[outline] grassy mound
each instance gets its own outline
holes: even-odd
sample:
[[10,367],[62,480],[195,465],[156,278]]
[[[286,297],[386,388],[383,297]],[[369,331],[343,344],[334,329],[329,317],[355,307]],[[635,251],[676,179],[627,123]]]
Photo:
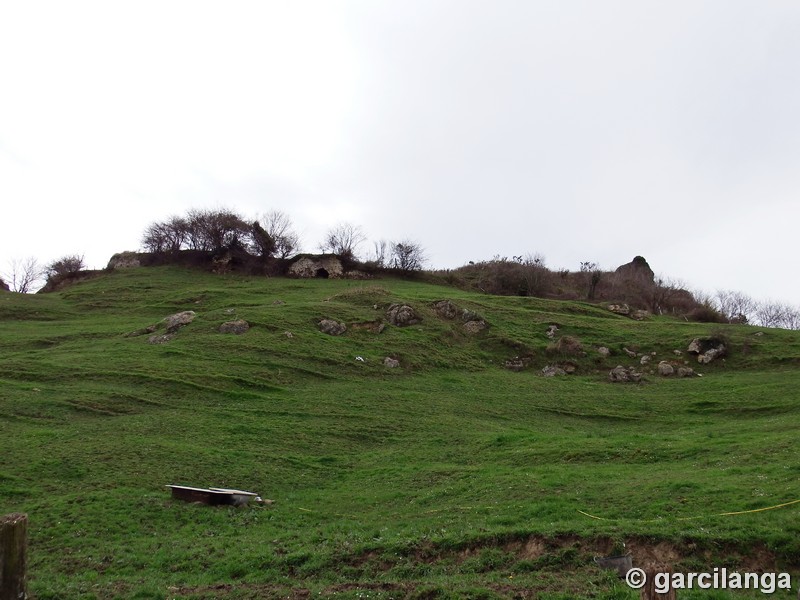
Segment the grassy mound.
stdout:
[[[432,285],[389,279],[364,282],[218,276],[170,267],[113,272],[50,295],[0,294],[0,512],[25,511],[30,517],[30,588],[35,598],[242,598],[332,596],[350,598],[638,597],[592,562],[592,556],[630,550],[636,563],[706,571],[718,566],[772,570],[800,565],[799,503],[773,510],[751,512],[800,499],[795,433],[800,411],[800,333],[681,322],[658,317],[638,323],[585,303],[490,297]],[[210,508],[171,500],[165,483],[250,489],[275,502],[268,506]],[[124,337],[184,309],[198,313],[166,344],[148,344],[146,336]],[[684,351],[696,336],[727,340],[727,357],[702,366]],[[423,320],[409,327],[375,327],[393,303],[409,304]],[[463,312],[447,319],[433,305],[445,299],[488,324],[482,331],[465,329]],[[635,366],[645,374],[641,384],[610,384],[607,371],[617,365]],[[689,364],[704,377],[659,377],[654,369],[660,360]],[[219,334],[220,324],[242,318],[252,327],[243,335]],[[321,334],[317,323],[326,317],[348,325],[342,336]],[[570,363],[573,375],[542,378],[542,367]],[[559,326],[554,340],[545,335],[551,323]],[[385,357],[398,359],[399,368],[386,368]],[[515,358],[522,369],[505,368]]]

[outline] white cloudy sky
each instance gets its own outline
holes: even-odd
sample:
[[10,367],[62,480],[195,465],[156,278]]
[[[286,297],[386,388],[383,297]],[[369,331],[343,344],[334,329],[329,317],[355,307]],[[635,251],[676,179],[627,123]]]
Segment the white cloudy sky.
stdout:
[[0,271],[12,257],[38,256],[44,262],[69,253],[83,253],[91,267],[103,267],[114,252],[136,248],[146,225],[194,207],[232,207],[247,216],[275,208],[292,216],[307,251],[314,251],[327,227],[342,220],[362,225],[371,239],[412,237],[425,245],[433,267],[456,267],[468,261],[540,251],[550,267],[575,269],[586,259],[611,269],[641,253],[658,273],[682,279],[692,288],[744,290],[757,297],[800,302],[800,263],[796,249],[800,211],[800,4],[794,0],[693,0],[662,2],[643,0],[465,0],[189,2],[39,1],[0,3]]

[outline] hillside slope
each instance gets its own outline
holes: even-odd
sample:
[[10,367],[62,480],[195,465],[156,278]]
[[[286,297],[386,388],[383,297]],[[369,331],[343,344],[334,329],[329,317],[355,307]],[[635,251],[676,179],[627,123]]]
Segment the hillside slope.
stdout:
[[[608,598],[639,597],[592,563],[592,556],[626,548],[640,564],[700,569],[722,566],[768,570],[800,564],[796,505],[750,513],[800,499],[795,435],[800,411],[800,333],[738,326],[713,326],[656,318],[638,323],[589,304],[477,295],[448,288],[392,279],[363,282],[220,276],[168,267],[114,272],[49,295],[0,294],[0,513],[27,511],[31,521],[30,586],[35,598],[304,597],[311,593],[341,597],[557,597],[559,593]],[[275,502],[267,507],[211,508],[171,500],[164,484],[250,489]],[[124,336],[186,309],[197,316],[165,344],[148,344],[148,335]],[[701,367],[685,350],[694,337],[726,338],[729,356]],[[641,363],[623,350],[653,355],[642,384],[609,384],[608,370]],[[409,303],[423,320],[416,325],[376,329],[393,303]],[[704,377],[664,378],[647,372],[662,360],[689,364]],[[219,325],[233,319],[245,319],[252,327],[243,335],[220,334]],[[348,324],[342,336],[321,334],[317,325],[323,317]],[[446,298],[459,307],[455,319],[439,317],[432,304]],[[470,334],[460,316],[463,309],[489,326]],[[571,376],[541,377],[546,365],[575,368]],[[560,328],[552,341],[545,333],[552,323]],[[398,369],[384,366],[386,356],[400,361]],[[513,372],[505,364],[514,359],[525,368]]]

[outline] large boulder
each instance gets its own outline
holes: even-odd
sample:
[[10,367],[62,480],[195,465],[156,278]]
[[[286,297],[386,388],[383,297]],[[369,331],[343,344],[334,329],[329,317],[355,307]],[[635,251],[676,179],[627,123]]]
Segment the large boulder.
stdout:
[[639,281],[645,283],[653,283],[655,280],[655,274],[644,257],[640,256],[636,256],[630,263],[623,264],[617,268],[615,272],[622,278],[630,280]]
[[404,304],[392,304],[387,311],[386,315],[391,324],[400,327],[410,326],[418,323],[422,320],[411,306]]
[[141,266],[140,258],[138,253],[129,251],[124,251],[126,252],[117,253],[112,256],[109,261],[107,267],[108,270],[122,269],[137,268]]
[[249,323],[242,319],[237,319],[239,320],[229,321],[224,323],[220,325],[219,330],[220,333],[234,334],[239,335],[244,333],[248,331],[250,327]]
[[193,311],[181,311],[183,312],[176,313],[167,317],[162,320],[163,325],[166,327],[167,333],[173,333],[192,322],[196,318],[196,313]]
[[331,319],[322,319],[319,323],[319,327],[320,331],[329,335],[336,336],[343,334],[347,328],[345,324]]

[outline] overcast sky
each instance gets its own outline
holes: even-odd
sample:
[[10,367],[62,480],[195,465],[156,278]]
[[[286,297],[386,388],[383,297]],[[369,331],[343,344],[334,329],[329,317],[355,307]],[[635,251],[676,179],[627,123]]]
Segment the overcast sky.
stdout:
[[84,254],[90,267],[103,268],[114,252],[137,249],[146,225],[193,208],[230,207],[247,216],[277,208],[292,217],[306,251],[315,251],[327,227],[344,220],[362,225],[371,240],[413,238],[424,244],[432,267],[457,267],[469,261],[540,252],[552,268],[576,269],[588,259],[610,270],[643,254],[657,273],[681,279],[691,288],[744,290],[753,296],[800,304],[800,263],[797,250],[800,178],[800,1],[466,0],[187,2],[73,2],[3,2],[0,6],[0,271],[11,258],[36,255],[43,263],[70,253]]

